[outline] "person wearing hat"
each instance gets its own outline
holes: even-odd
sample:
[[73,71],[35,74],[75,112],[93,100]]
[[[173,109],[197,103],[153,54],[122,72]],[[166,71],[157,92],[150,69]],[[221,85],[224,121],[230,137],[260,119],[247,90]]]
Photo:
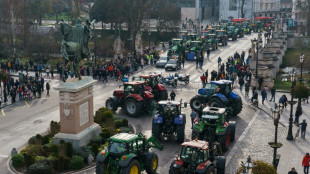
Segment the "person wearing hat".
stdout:
[[301,124],[301,138],[305,139],[306,130],[307,124],[305,118],[302,123],[298,124],[299,127]]
[[309,174],[309,168],[310,158],[309,153],[305,153],[307,154],[303,157],[302,164],[303,168],[304,166],[304,174]]

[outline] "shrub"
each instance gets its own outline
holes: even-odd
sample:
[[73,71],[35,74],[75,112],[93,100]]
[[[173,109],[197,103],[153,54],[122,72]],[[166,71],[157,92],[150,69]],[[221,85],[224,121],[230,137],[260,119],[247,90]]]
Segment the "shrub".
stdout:
[[24,156],[21,154],[16,154],[12,156],[12,165],[15,167],[21,167],[23,165],[24,161]]
[[47,135],[43,137],[43,145],[50,143],[49,142],[49,137]]
[[67,157],[64,157],[64,170],[69,170],[70,168],[70,164],[71,158]]
[[92,156],[95,156],[93,152],[91,151],[91,147],[89,146],[80,146],[82,147],[74,148],[74,155],[77,155],[83,157],[84,161],[87,162],[87,159],[90,153]]
[[83,168],[84,163],[84,159],[81,157],[76,155],[72,157],[70,164],[72,169],[74,170],[78,170],[82,168]]
[[128,127],[128,120],[127,119],[123,119],[123,127]]
[[95,115],[94,120],[95,123],[100,124],[102,123],[101,116],[101,112],[100,111],[96,111]]
[[35,144],[38,145],[42,145],[43,139],[41,135],[39,134],[38,133],[35,137]]
[[102,138],[99,134],[98,136],[92,137],[90,141],[91,144],[96,143],[94,144],[100,145],[102,142]]
[[294,88],[294,97],[297,98],[307,98],[309,96],[309,92],[307,87],[303,84],[296,84],[296,86]]
[[102,113],[106,111],[109,111],[109,109],[104,107],[101,108],[100,107],[98,111],[102,112]]
[[116,119],[114,123],[115,123],[115,129],[120,129],[118,128],[123,127],[123,120],[121,119]]
[[107,121],[110,119],[114,119],[113,112],[109,110],[108,111],[104,111],[101,116],[102,121],[106,122]]
[[52,172],[52,171],[51,167],[47,164],[43,162],[38,162],[40,163],[35,163],[30,166],[27,170],[27,174],[51,174]]
[[30,145],[34,145],[35,143],[36,137],[34,136],[32,137],[28,140],[28,144]]
[[103,132],[99,134],[101,135],[100,136],[104,139],[108,139],[110,136],[110,132]]
[[50,146],[50,150],[53,155],[57,157],[58,157],[58,151],[59,153],[58,145],[57,144],[53,144]]
[[270,164],[263,161],[255,161],[252,163],[256,166],[254,168],[253,166],[252,173],[257,173],[272,174],[277,174],[277,172],[274,168],[273,165]]
[[57,164],[58,168],[56,169],[59,171],[63,171],[64,169],[64,157],[62,156],[61,155],[58,159]]
[[91,150],[95,155],[96,157],[98,153],[98,145],[96,143],[92,143],[94,144],[91,144]]
[[52,137],[59,132],[60,132],[60,123],[58,122],[51,121],[50,126],[50,136]]
[[23,155],[24,157],[25,165],[28,167],[34,163],[34,160],[32,156],[28,153],[24,153]]
[[66,155],[71,158],[73,154],[73,146],[71,142],[66,142],[65,145],[66,151]]
[[45,159],[47,159],[43,156],[37,156],[34,158],[34,162],[37,163]]

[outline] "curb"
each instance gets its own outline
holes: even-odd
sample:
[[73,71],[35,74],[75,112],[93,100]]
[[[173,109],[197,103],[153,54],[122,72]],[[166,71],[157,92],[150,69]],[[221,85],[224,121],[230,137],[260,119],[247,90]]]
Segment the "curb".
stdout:
[[241,135],[238,139],[236,143],[235,143],[233,148],[232,149],[226,157],[226,162],[225,166],[226,168],[232,158],[234,154],[235,154],[241,143],[245,137],[252,125],[256,119],[260,111],[261,110],[256,110],[256,111],[253,118],[251,120],[248,125],[245,129]]

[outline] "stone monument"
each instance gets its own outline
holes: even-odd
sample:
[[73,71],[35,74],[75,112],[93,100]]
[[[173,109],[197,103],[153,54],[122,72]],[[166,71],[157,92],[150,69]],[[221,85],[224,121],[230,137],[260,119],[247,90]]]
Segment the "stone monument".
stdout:
[[123,44],[121,40],[120,36],[118,36],[115,41],[113,46],[115,54],[114,57],[116,60],[118,57],[123,58],[122,49],[123,51]]
[[90,77],[82,76],[81,80],[74,78],[68,79],[67,82],[61,82],[55,89],[59,91],[59,95],[60,103],[59,102],[60,110],[60,132],[55,135],[53,142],[57,143],[61,140],[72,143],[73,147],[77,147],[82,146],[88,144],[91,138],[98,135],[101,131],[101,128],[98,124],[94,123],[93,105],[93,83],[96,81]]

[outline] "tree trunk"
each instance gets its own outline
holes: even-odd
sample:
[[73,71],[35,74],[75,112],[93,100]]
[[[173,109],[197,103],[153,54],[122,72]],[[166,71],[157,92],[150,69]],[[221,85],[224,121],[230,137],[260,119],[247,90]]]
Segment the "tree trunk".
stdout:
[[241,3],[241,18],[244,18],[245,17],[244,8],[245,0],[242,0]]

